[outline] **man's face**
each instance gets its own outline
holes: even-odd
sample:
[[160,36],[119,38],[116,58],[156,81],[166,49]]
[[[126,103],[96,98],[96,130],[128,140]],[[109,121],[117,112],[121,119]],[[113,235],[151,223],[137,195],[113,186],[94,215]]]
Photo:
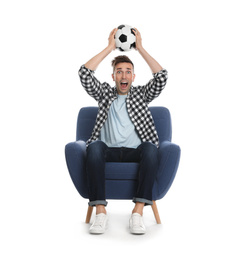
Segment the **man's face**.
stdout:
[[133,69],[133,67],[131,63],[121,62],[123,63],[118,63],[115,67],[114,72],[112,75],[112,77],[116,84],[117,91],[119,95],[126,95],[129,91],[133,81],[134,81],[135,75]]

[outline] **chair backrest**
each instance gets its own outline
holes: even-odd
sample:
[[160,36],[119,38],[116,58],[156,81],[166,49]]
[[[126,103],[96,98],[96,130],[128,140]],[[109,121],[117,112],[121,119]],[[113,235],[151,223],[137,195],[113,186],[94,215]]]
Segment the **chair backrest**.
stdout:
[[[77,125],[76,140],[80,140],[87,141],[90,137],[95,124],[97,114],[98,110],[98,107],[84,107],[80,109],[78,116]],[[165,141],[163,140],[171,141],[172,131],[171,122],[171,118],[170,113],[168,109],[164,107],[149,107],[149,109],[151,113],[155,123],[156,129],[157,130],[160,142]]]

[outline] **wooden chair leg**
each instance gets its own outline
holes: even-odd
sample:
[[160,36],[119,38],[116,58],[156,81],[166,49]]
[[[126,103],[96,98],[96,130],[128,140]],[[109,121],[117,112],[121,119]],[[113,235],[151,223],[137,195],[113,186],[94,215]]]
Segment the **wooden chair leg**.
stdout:
[[88,206],[88,208],[86,218],[86,223],[89,223],[92,215],[93,209],[93,207],[92,206]]
[[157,224],[161,224],[161,222],[158,210],[157,206],[155,201],[153,201],[153,205],[151,206],[156,220]]

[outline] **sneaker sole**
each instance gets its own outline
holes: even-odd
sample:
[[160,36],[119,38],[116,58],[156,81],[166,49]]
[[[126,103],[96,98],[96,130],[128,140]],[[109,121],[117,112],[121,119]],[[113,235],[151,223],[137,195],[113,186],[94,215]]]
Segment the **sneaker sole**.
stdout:
[[131,234],[142,235],[146,233],[146,231],[132,230],[130,230]]

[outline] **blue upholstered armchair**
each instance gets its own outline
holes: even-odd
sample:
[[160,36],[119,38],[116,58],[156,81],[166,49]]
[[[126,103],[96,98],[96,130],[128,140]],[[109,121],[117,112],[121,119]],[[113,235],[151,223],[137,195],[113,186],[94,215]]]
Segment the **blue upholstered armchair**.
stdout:
[[[170,188],[176,174],[178,168],[180,157],[180,148],[178,145],[171,143],[172,130],[170,113],[168,109],[164,107],[150,107],[151,114],[152,114],[159,137],[160,145],[159,151],[160,157],[160,163],[158,173],[153,188],[153,203],[152,207],[157,223],[161,223],[159,215],[155,201],[163,198]],[[71,178],[79,194],[84,198],[88,198],[87,178],[85,169],[86,149],[85,143],[89,138],[93,129],[98,111],[98,107],[85,107],[80,109],[77,124],[76,141],[67,144],[65,148],[65,153],[67,165]],[[133,199],[137,184],[138,163],[118,163],[110,162],[106,164],[105,176],[106,174],[106,199]],[[89,206],[87,212],[86,223],[89,223],[91,216],[93,207]]]

